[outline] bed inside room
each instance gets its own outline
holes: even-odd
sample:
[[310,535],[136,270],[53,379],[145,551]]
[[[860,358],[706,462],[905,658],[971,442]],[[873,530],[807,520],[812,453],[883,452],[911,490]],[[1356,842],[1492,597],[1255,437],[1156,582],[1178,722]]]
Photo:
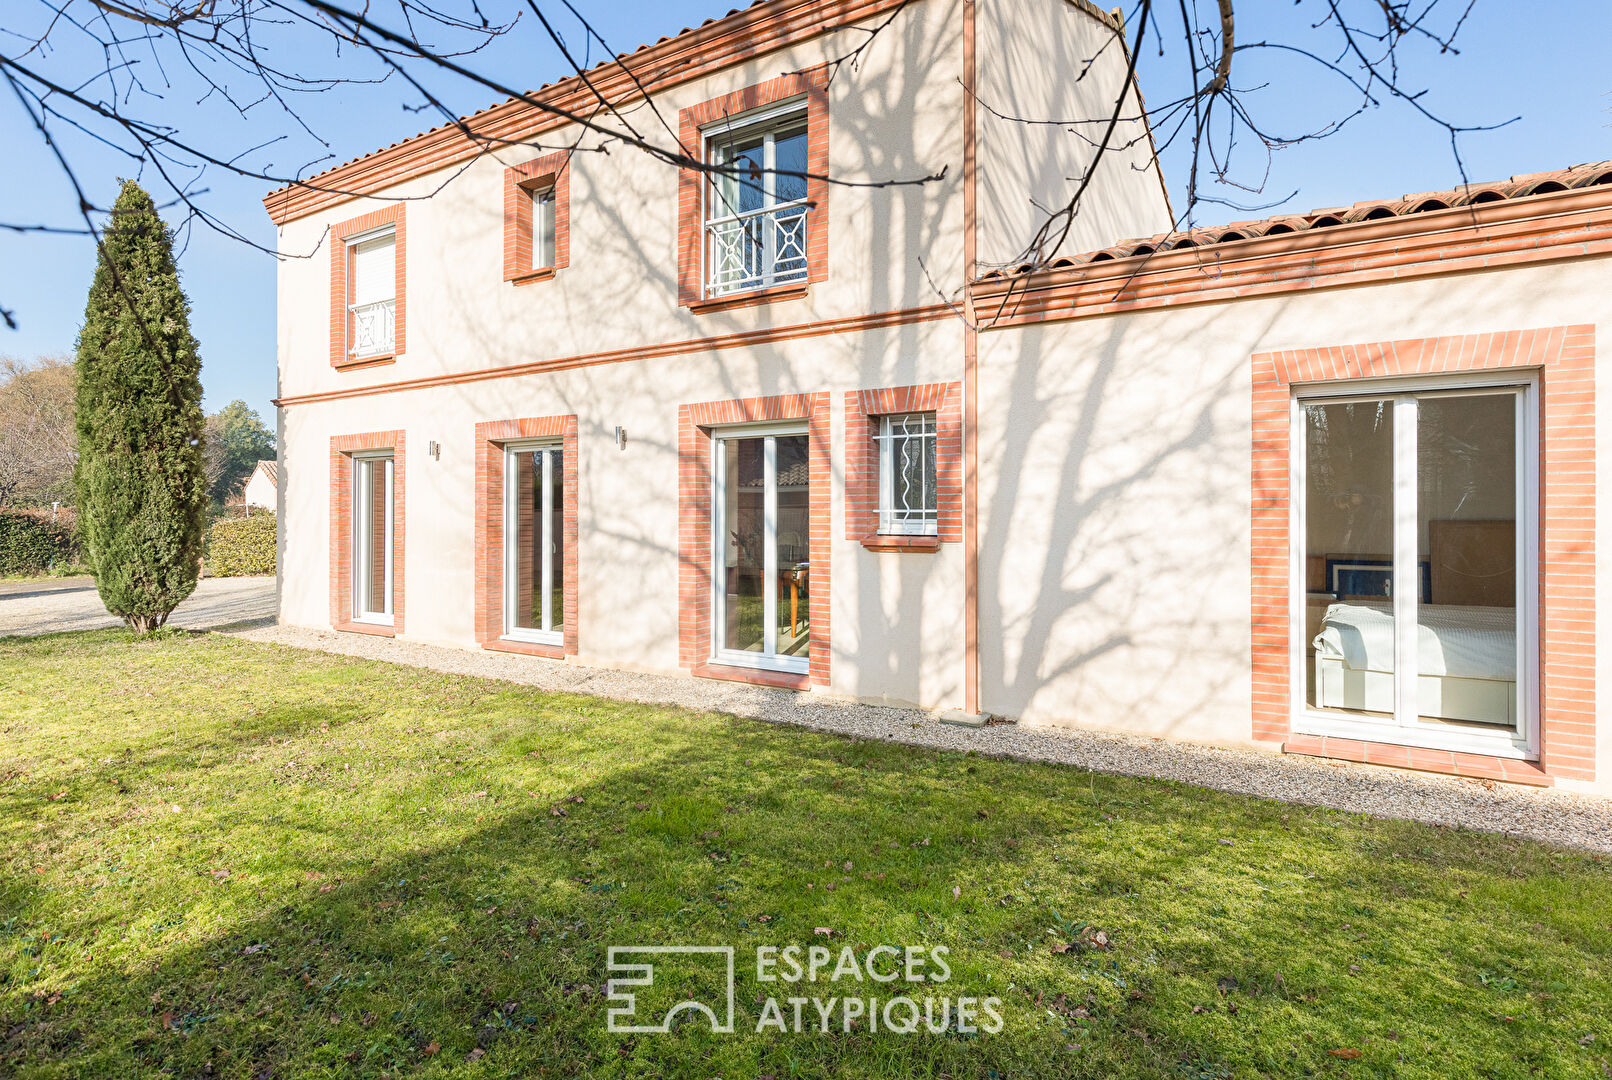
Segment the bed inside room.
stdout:
[[[1305,513],[1307,616],[1305,629],[1307,704],[1316,711],[1383,720],[1492,729],[1518,727],[1518,520],[1517,393],[1513,391],[1430,395],[1306,405]],[[1415,650],[1414,703],[1396,701],[1396,658]],[[1415,626],[1401,626],[1394,605],[1395,585],[1416,590]],[[1395,522],[1395,491],[1415,491],[1415,517]],[[1413,527],[1416,556],[1414,566],[1408,558]],[[1414,440],[1396,426],[1413,425]]]

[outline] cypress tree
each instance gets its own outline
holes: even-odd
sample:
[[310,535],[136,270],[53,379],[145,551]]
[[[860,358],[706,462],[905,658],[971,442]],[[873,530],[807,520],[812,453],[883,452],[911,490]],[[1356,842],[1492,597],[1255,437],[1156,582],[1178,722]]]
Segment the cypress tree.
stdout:
[[198,576],[207,502],[204,468],[199,351],[188,324],[189,304],[182,290],[172,248],[172,236],[149,195],[134,181],[124,181],[103,239],[77,348],[77,459],[74,475],[78,520],[86,556],[105,607],[141,633],[161,627],[175,607],[193,591]]

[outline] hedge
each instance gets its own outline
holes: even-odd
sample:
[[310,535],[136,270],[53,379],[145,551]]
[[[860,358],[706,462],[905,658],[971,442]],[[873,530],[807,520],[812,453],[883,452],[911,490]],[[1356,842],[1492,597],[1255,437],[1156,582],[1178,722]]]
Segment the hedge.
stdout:
[[215,520],[208,532],[205,547],[206,572],[211,576],[229,576],[274,573],[276,568],[276,516],[271,513],[254,513],[244,517]]
[[63,569],[74,566],[81,561],[81,553],[72,525],[72,515],[65,515],[65,519],[54,523],[46,516],[27,511],[0,511],[0,576],[44,574],[54,569]]

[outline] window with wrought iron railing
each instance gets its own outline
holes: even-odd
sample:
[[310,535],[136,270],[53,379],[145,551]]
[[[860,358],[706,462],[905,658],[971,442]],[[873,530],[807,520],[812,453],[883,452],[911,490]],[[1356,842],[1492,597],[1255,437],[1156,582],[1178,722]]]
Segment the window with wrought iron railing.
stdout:
[[938,527],[936,449],[937,428],[935,411],[882,416],[879,436],[880,517],[879,531],[886,534],[935,535]]
[[348,242],[349,325],[348,330],[348,352],[354,359],[393,353],[395,345],[396,252],[395,233],[388,229],[381,232],[364,235]]
[[704,255],[706,295],[714,297],[805,281],[808,275],[807,238],[808,203],[806,178],[808,134],[804,102],[798,102],[704,132],[707,160],[718,168],[705,186]]

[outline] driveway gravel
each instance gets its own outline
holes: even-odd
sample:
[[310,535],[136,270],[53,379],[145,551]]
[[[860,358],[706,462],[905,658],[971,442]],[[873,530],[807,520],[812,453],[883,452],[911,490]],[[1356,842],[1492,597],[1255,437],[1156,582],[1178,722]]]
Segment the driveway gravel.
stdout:
[[[0,635],[31,635],[122,626],[122,621],[106,612],[90,577],[45,579],[0,585]],[[170,618],[170,625],[191,629],[213,629],[242,624],[262,625],[273,622],[277,614],[276,582],[273,577],[202,578],[193,594],[181,603]]]
[[1182,782],[1233,793],[1444,826],[1454,826],[1612,853],[1612,801],[1567,793],[1250,750],[1237,750],[1088,730],[1001,724],[973,730],[940,723],[932,713],[825,699],[820,696],[733,683],[585,667],[510,654],[472,651],[288,626],[269,626],[239,631],[242,638],[414,666],[447,673],[499,679],[545,689],[641,703],[673,705],[792,725],[839,735],[1073,766],[1101,772]]

